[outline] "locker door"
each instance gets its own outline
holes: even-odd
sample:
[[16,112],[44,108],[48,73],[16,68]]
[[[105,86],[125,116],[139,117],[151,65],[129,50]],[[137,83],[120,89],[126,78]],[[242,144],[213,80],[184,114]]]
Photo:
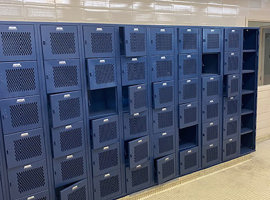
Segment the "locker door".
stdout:
[[227,52],[225,53],[224,68],[224,75],[232,74],[237,73],[239,73],[241,68],[241,57],[240,52]]
[[34,193],[36,194],[30,194],[30,195],[23,198],[17,199],[20,200],[49,200],[49,192],[47,191],[43,191],[45,192]]
[[186,103],[194,101],[197,101],[198,99],[199,90],[198,79],[186,79],[179,82],[179,103]]
[[199,162],[198,158],[199,154],[199,150],[198,147],[194,147],[194,148],[180,152],[180,175],[184,175],[195,171],[199,169]]
[[237,74],[232,74],[234,75],[229,75],[227,76],[226,89],[226,93],[228,97],[235,96],[239,95],[240,91],[240,86],[241,88],[240,81],[241,79],[239,75]]
[[206,99],[212,98],[219,97],[220,93],[221,93],[220,88],[221,81],[220,80],[220,76],[210,76],[208,77],[203,77],[202,80],[202,87],[203,85],[202,93],[203,101],[208,100]]
[[236,117],[231,117],[224,119],[223,134],[223,140],[228,139],[230,138],[239,136],[240,132],[240,126],[241,128],[240,120],[238,116],[234,116]]
[[158,109],[153,110],[153,128],[155,133],[167,131],[175,129],[174,128],[174,108],[172,107],[168,107],[164,108]]
[[221,105],[220,104],[219,100],[217,99],[214,99],[210,100],[204,103],[202,107],[202,118],[203,122],[210,122],[218,119],[220,115],[219,110],[221,109],[219,109]]
[[152,56],[151,60],[152,70],[152,82],[156,82],[160,81],[171,80],[173,79],[174,67],[174,60],[173,56],[169,55],[165,55],[167,56]]
[[218,29],[212,28],[214,29],[206,28],[204,29],[203,30],[203,51],[204,53],[221,52],[222,48],[222,43],[223,29]]
[[166,156],[157,160],[156,159],[157,172],[157,176],[158,184],[164,183],[165,182],[169,180],[174,178],[175,176],[176,171],[175,168],[175,154],[171,154],[171,155]]
[[174,104],[174,82],[172,81],[167,81],[165,82],[161,82],[153,83],[153,86],[154,108],[160,108],[169,106]]
[[198,122],[198,106],[198,102],[191,102],[193,103],[184,104],[179,106],[179,110],[180,126],[181,129],[186,127],[196,125]]
[[88,189],[87,180],[83,180],[81,181],[76,183],[60,191],[60,200],[76,200],[74,199],[81,200],[88,200],[89,198]]
[[195,28],[191,27],[193,28],[179,28],[179,39],[180,37],[179,44],[179,52],[182,53],[198,53],[200,49],[200,30],[199,28]]
[[129,93],[129,108],[130,114],[133,114],[148,110],[147,109],[148,104],[147,95],[147,89],[145,84],[141,84],[141,85],[130,86],[128,89]]
[[219,143],[220,142],[215,142],[217,143],[208,144],[210,145],[203,146],[202,151],[202,167],[204,168],[217,164],[221,161],[221,149]]
[[225,31],[225,51],[240,51],[241,49],[241,43],[242,37],[241,35],[243,34],[241,29],[233,28],[226,28]]
[[199,73],[199,54],[194,54],[195,53],[191,54],[180,54],[179,57],[179,74],[180,80],[183,76],[183,78],[192,77],[197,77]]
[[167,132],[156,134],[153,137],[153,144],[154,154],[154,158],[158,158],[172,153],[175,151],[175,133],[171,131]]
[[240,112],[240,101],[239,97],[232,97],[228,98],[224,98],[224,117],[231,117],[239,114]]
[[230,138],[224,141],[223,142],[223,161],[226,161],[234,158],[238,156],[240,152],[240,144],[238,138],[239,137],[234,137],[236,138]]
[[207,123],[203,123],[202,128],[203,138],[202,136],[203,141],[203,145],[208,145],[209,143],[213,143],[219,140],[221,134],[220,131],[220,127],[218,119],[217,121],[212,121]]

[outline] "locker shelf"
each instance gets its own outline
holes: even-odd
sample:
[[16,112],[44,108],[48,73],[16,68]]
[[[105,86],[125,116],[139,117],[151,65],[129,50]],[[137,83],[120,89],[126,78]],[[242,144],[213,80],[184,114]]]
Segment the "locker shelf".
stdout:
[[241,134],[245,134],[250,132],[254,130],[255,126],[254,113],[250,113],[252,114],[242,115],[241,118]]
[[244,95],[242,97],[242,114],[246,114],[254,112],[255,104],[255,102],[254,93],[250,94]]
[[254,93],[254,90],[248,90],[244,89],[243,91],[242,89],[242,95],[245,95]]
[[244,127],[245,128],[241,128],[241,135],[244,135],[249,133],[253,131],[253,129]]
[[253,110],[249,109],[243,109],[242,108],[241,115],[245,115],[253,113]]
[[240,148],[241,154],[245,154],[247,153],[255,150],[255,135],[253,131],[244,135],[241,135],[241,144]]
[[253,53],[258,51],[256,49],[252,49],[250,50],[243,50],[244,53]]
[[184,150],[190,148],[191,148],[198,145],[199,138],[198,133],[198,125],[194,125],[196,126],[193,126],[182,129],[179,130],[179,148],[180,150]]
[[243,75],[244,74],[253,73],[256,71],[254,70],[242,70]]
[[258,45],[258,29],[249,29],[247,28],[243,30],[243,50],[256,50]]

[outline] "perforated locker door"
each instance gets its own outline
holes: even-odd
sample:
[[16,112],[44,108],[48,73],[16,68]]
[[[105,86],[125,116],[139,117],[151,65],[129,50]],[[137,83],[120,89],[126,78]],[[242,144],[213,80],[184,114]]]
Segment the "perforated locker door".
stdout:
[[240,51],[241,49],[242,31],[241,29],[233,28],[225,28],[225,51]]
[[65,125],[67,125],[74,122],[79,121],[82,119],[82,101],[81,92],[77,91],[73,92],[50,95],[51,113],[52,117],[52,121],[53,127],[57,127]]
[[116,86],[117,79],[116,74],[117,68],[116,63],[114,58],[106,58],[102,59],[89,59],[87,60],[88,70],[88,78],[89,88],[93,90],[94,89],[98,89],[112,87]]
[[170,131],[166,132],[160,133],[154,135],[153,138],[153,144],[154,154],[154,158],[158,158],[172,153],[175,151],[175,135],[174,131]]
[[99,175],[118,169],[120,166],[120,148],[119,143],[114,143],[114,144],[97,149],[92,151],[92,159],[93,173],[95,176]]
[[129,93],[129,108],[130,114],[133,114],[148,110],[147,109],[148,104],[147,95],[147,89],[145,84],[141,84],[141,85],[130,86],[128,89]]
[[149,136],[145,136],[135,140],[128,142],[129,156],[129,167],[132,168],[136,167],[138,165],[148,161],[149,159],[149,151],[150,149]]
[[47,167],[45,159],[40,161],[36,162],[27,165],[14,168],[8,171],[9,186],[11,199],[17,199],[36,193],[47,190],[48,188],[48,182]]
[[33,61],[24,61],[22,62],[12,62],[0,63],[0,75],[1,81],[0,88],[1,98],[6,98],[24,96],[35,95],[39,93],[39,82],[37,70],[37,63]]
[[224,62],[224,75],[232,74],[237,73],[239,73],[241,68],[241,57],[240,52],[227,52],[225,53]]
[[85,52],[85,57],[89,58],[94,57],[114,57],[115,55],[115,31],[114,27],[104,26],[85,26],[83,27],[84,33],[84,40],[85,44],[84,48]]
[[49,200],[49,192],[47,191],[43,191],[45,192],[34,193],[36,194],[31,194],[25,197],[18,199],[19,200]]
[[124,113],[123,117],[124,121],[124,139],[127,140],[128,140],[140,137],[146,135],[148,135],[148,131],[149,127],[148,123],[149,116],[148,118],[148,113],[147,111],[143,111],[145,112],[137,113],[131,115],[128,113]]
[[77,26],[65,25],[64,26],[60,25],[59,26],[55,25],[42,25],[41,28],[42,41],[43,53],[45,59],[51,59],[72,58],[79,58],[78,41],[78,33]]
[[200,36],[200,32],[201,32],[199,28],[195,28],[191,27],[193,28],[179,28],[179,52],[182,53],[198,53],[200,49],[200,40],[201,42]]
[[180,175],[184,175],[195,171],[199,169],[199,159],[198,159],[200,155],[199,156],[199,151],[198,147],[194,147],[194,148],[180,152]]
[[197,78],[195,79],[187,79],[180,81],[179,82],[179,103],[186,103],[194,101],[197,101],[199,96],[199,89],[198,80]]
[[235,116],[233,117],[226,118],[224,119],[223,132],[223,140],[228,139],[234,137],[238,137],[240,135],[240,131],[241,127],[240,120],[239,116]]
[[174,128],[174,120],[175,116],[174,112],[174,108],[171,106],[172,107],[167,107],[159,109],[157,109],[153,110],[153,128],[155,133],[167,131],[175,129]]
[[125,26],[124,28],[124,32],[125,54],[127,57],[136,56],[141,56],[146,55],[146,36],[147,36],[146,32],[146,28],[141,26]]
[[203,146],[202,151],[202,167],[204,168],[217,164],[221,161],[221,149],[219,143],[220,142],[216,142],[208,145]]
[[202,77],[202,97],[204,102],[210,98],[220,97],[219,96],[221,92],[220,89],[221,79],[220,81],[220,76],[208,76],[206,77]]
[[206,102],[202,105],[202,118],[203,122],[209,122],[219,119],[220,113],[220,109],[221,103],[220,105],[219,99],[215,98],[216,99],[212,99]]
[[240,94],[241,80],[240,76],[238,74],[234,74],[232,75],[228,75],[227,78],[226,86],[224,87],[226,87],[226,91],[227,97],[236,96]]
[[204,53],[221,52],[222,49],[223,29],[208,28],[204,28],[203,31],[203,51]]
[[30,130],[36,128],[38,128],[42,126],[42,119],[41,112],[40,97],[38,96],[28,96],[30,97],[16,98],[8,99],[0,101],[0,105],[2,118],[2,122],[3,130],[4,134],[13,133],[21,131]]
[[224,142],[223,140],[223,161],[225,161],[235,158],[239,155],[240,151],[240,145],[238,137],[233,137],[235,138],[230,138],[225,140]]
[[147,68],[146,57],[135,57],[131,58],[123,57],[122,55],[121,59],[122,77],[122,84],[123,86],[130,85],[145,83],[147,82]]
[[47,88],[47,93],[55,93],[68,91],[79,90],[81,87],[81,78],[80,73],[81,67],[78,59],[70,59],[66,60],[62,59],[64,60],[46,60],[44,61],[45,71],[46,84]]
[[241,102],[239,97],[230,97],[228,98],[224,97],[224,104],[223,102],[224,108],[224,117],[231,117],[239,114],[241,111],[240,112],[241,106]]
[[174,34],[174,29],[172,28],[166,28],[161,27],[159,28],[151,28],[150,31],[150,51],[152,55],[154,55],[161,54],[159,55],[166,54],[173,54],[174,50],[175,39]]
[[84,152],[80,152],[72,154],[59,158],[53,160],[54,172],[54,177],[55,187],[59,187],[82,179],[86,177],[86,162]]
[[56,158],[67,155],[77,152],[82,151],[84,148],[84,125],[82,121],[74,123],[64,126],[63,126],[56,128],[52,128],[51,133],[52,131],[53,151],[54,158]]
[[0,43],[0,60],[3,61],[7,61],[36,60],[36,55],[35,36],[34,29],[33,25],[23,25],[11,24],[8,24],[4,25],[0,25],[1,42]]
[[153,83],[153,95],[154,107],[155,109],[169,106],[174,104],[174,81],[164,81],[166,82],[161,82]]
[[165,182],[169,180],[174,178],[175,176],[176,171],[175,166],[175,162],[176,162],[175,158],[175,154],[171,154],[171,155],[166,156],[157,160],[156,159],[157,173],[157,178],[158,184],[164,183]]
[[152,82],[163,81],[168,80],[172,80],[175,68],[175,64],[173,56],[169,55],[164,55],[166,56],[153,56],[151,57],[152,73],[151,71],[152,77]]
[[13,134],[5,135],[4,139],[5,145],[5,151],[7,160],[7,164],[9,168],[11,168],[16,167],[21,165],[25,165],[32,162],[44,159],[46,155],[44,146],[44,142],[43,129],[39,128],[41,129],[36,129],[25,132],[22,132]]
[[60,191],[60,200],[88,200],[89,198],[88,189],[87,180],[81,180],[83,181],[75,182],[77,183],[71,185]]
[[194,53],[192,54],[180,54],[179,57],[179,76],[180,78],[197,77],[199,73],[199,54],[194,54]]
[[109,199],[114,199],[120,195],[122,191],[121,190],[121,175],[120,170],[116,170],[96,177],[95,176],[93,180],[94,194],[94,199],[106,200]]
[[207,145],[211,143],[218,141],[221,136],[220,127],[219,121],[217,119],[216,121],[206,122],[208,123],[203,123],[202,128],[202,143],[203,145]]
[[182,104],[184,105],[179,105],[179,118],[180,122],[179,124],[180,128],[184,128],[190,126],[196,125],[198,122],[198,115],[199,111],[198,102],[191,102],[193,103]]

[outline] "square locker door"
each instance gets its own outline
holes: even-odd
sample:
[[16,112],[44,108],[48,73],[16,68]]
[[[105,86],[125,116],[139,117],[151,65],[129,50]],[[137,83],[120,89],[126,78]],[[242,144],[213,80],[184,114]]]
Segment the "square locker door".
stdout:
[[77,59],[70,59],[66,60],[44,60],[45,74],[47,90],[47,93],[55,93],[68,91],[79,90],[81,87],[81,74],[80,69],[81,71],[80,61]]
[[117,82],[116,74],[117,68],[116,63],[114,58],[105,58],[103,59],[89,59],[87,60],[88,72],[88,79],[89,87],[91,90],[105,88],[112,87],[116,86]]
[[180,54],[179,57],[179,77],[180,79],[190,77],[197,77],[199,73],[199,54]]
[[39,93],[39,81],[37,69],[37,62],[31,61],[25,61],[23,62],[18,62],[14,63],[12,62],[0,63],[0,73],[1,81],[0,88],[1,98],[6,98],[24,96],[35,95]]
[[92,160],[93,172],[94,176],[100,175],[117,169],[120,168],[120,148],[119,143],[116,143],[99,149],[93,150],[92,151]]
[[173,77],[175,66],[174,67],[175,62],[174,61],[174,57],[170,55],[167,55],[163,56],[152,56],[151,60],[152,70],[152,82],[155,82],[167,80],[171,80],[175,77]]
[[149,136],[145,136],[135,140],[128,142],[129,156],[129,167],[132,168],[136,167],[138,165],[148,161],[149,159],[149,153],[150,147]]
[[47,191],[43,191],[45,192],[34,193],[36,194],[31,194],[23,198],[17,199],[20,200],[49,200],[49,192]]
[[227,78],[226,87],[225,85],[226,89],[226,93],[228,97],[235,96],[239,95],[240,93],[241,82],[241,78],[238,74],[234,74],[232,75],[228,75]]
[[220,76],[208,76],[206,77],[202,77],[202,93],[203,101],[204,101],[210,98],[219,97],[220,93],[220,85],[221,83]]
[[115,199],[117,197],[121,194],[121,175],[120,170],[115,170],[117,171],[112,171],[106,174],[101,175],[93,178],[94,192],[94,199],[103,200],[111,199]]
[[225,53],[224,64],[224,75],[232,74],[237,73],[239,73],[242,66],[241,65],[241,57],[240,52],[227,52]]
[[199,169],[199,151],[198,147],[194,147],[194,148],[180,152],[180,175],[184,175],[195,171],[198,169]]
[[169,106],[174,104],[174,81],[167,81],[165,82],[161,82],[153,83],[153,86],[154,108],[160,108]]
[[175,118],[174,109],[171,105],[171,107],[169,107],[158,109],[153,110],[153,128],[155,133],[162,132],[172,130],[174,129],[174,120]]
[[48,178],[46,160],[43,160],[23,166],[15,168],[12,169],[8,171],[9,185],[11,199],[16,199],[24,197],[38,192],[43,191],[48,189]]
[[146,55],[146,38],[147,36],[145,27],[137,26],[125,26],[124,29],[124,36],[125,54],[127,57],[136,56],[141,56]]
[[225,161],[235,158],[239,155],[240,151],[240,145],[238,137],[233,137],[235,138],[230,138],[225,140],[224,142],[223,140],[223,161]]
[[242,31],[241,29],[229,28],[225,28],[225,51],[240,51],[241,49]]
[[94,149],[99,148],[115,143],[119,140],[119,130],[118,115],[113,115],[105,118],[96,119],[92,121],[92,133],[93,145]]
[[24,165],[40,160],[45,159],[46,154],[45,150],[44,143],[43,129],[39,128],[41,129],[36,129],[25,132],[23,132],[12,134],[6,135],[4,136],[6,159],[7,157],[7,164],[9,168],[18,167],[16,166]]
[[198,115],[199,111],[198,102],[191,102],[193,103],[184,104],[179,106],[179,114],[180,128],[184,128],[190,126],[196,125],[198,122]]
[[203,51],[204,53],[221,52],[222,48],[223,30],[223,29],[208,28],[204,28],[203,31]]
[[149,127],[148,123],[149,118],[148,115],[148,111],[143,111],[145,112],[137,113],[131,115],[128,113],[124,113],[123,117],[124,119],[124,139],[127,140],[128,140],[140,137],[146,135],[148,135],[148,127]]
[[220,107],[221,105],[218,99],[214,98],[216,99],[212,99],[206,102],[202,105],[202,118],[203,122],[212,122],[210,121],[218,120],[220,115]]
[[56,128],[54,128],[50,131],[52,131],[53,150],[54,158],[56,158],[74,153],[80,151],[84,150],[84,137],[85,133],[84,129],[84,125],[82,121],[65,126],[63,126]]
[[207,145],[214,142],[218,141],[221,135],[220,129],[220,125],[218,119],[217,121],[213,121],[205,123],[202,126],[202,140],[203,145]]
[[53,127],[57,127],[69,124],[78,121],[82,119],[82,101],[81,92],[77,91],[73,92],[50,95],[51,110]]
[[158,158],[172,153],[175,151],[175,133],[172,131],[168,131],[170,132],[165,132],[153,135],[153,144],[154,154],[154,158]]
[[149,162],[148,162],[138,165],[134,168],[126,168],[126,181],[127,193],[132,193],[150,186],[152,174],[152,167]]
[[122,78],[122,84],[123,86],[130,85],[138,84],[147,82],[147,68],[146,57],[132,57],[134,58],[121,57]]
[[195,28],[191,27],[193,28],[179,28],[179,52],[182,53],[198,53],[200,49],[200,32],[201,32],[199,28]]
[[11,24],[7,25],[0,25],[1,38],[0,47],[0,60],[3,61],[26,60],[36,60],[36,52],[34,26],[32,25],[24,25]]
[[148,96],[146,85],[144,84],[140,85],[131,86],[128,88],[129,96],[129,108],[130,114],[133,114],[138,113],[144,111],[145,111],[148,109],[147,104],[148,106],[147,94]]
[[240,118],[237,116],[233,116],[235,117],[231,117],[224,119],[223,134],[223,140],[228,139],[234,137],[238,137],[240,134],[240,127],[241,129]]
[[59,158],[53,160],[54,172],[54,177],[55,187],[59,187],[77,181],[86,177],[86,162],[84,152],[79,152],[77,153],[71,154],[64,157]]
[[202,167],[204,168],[217,164],[221,161],[221,149],[219,143],[220,142],[216,142],[205,146],[203,146],[202,151]]
[[241,112],[240,109],[241,109],[241,105],[240,98],[238,97],[231,97],[229,98],[224,98],[224,117],[231,117],[237,115]]
[[174,178],[175,176],[175,171],[176,173],[175,166],[175,154],[171,154],[171,155],[166,156],[157,160],[156,159],[157,173],[157,178],[158,184],[164,183],[165,182],[169,180]]
[[18,98],[8,99],[0,101],[0,105],[2,117],[2,122],[3,130],[4,134],[13,133],[21,131],[30,130],[36,128],[38,128],[42,126],[42,119],[41,112],[40,97],[38,96],[30,96],[32,97],[28,97]]
[[179,82],[179,103],[186,103],[194,101],[197,101],[198,99],[199,89],[198,80],[197,78],[195,79],[186,79]]
[[172,28],[167,28],[163,27],[165,28],[151,28],[150,31],[150,50],[151,54],[155,55],[156,54],[173,54],[174,50],[174,45],[175,43],[174,38],[175,40],[174,33],[174,29]]
[[87,180],[83,180],[81,181],[76,183],[60,191],[60,200],[87,200],[89,199],[88,190]]
[[83,27],[84,33],[84,42],[85,57],[89,58],[94,57],[114,57],[115,55],[115,31],[114,27],[104,26],[85,26]]
[[59,25],[60,26],[54,25],[43,25],[42,27],[41,25],[41,30],[43,49],[43,54],[45,59],[50,59],[71,58],[79,58],[78,41],[78,33],[77,26],[63,25],[65,26]]

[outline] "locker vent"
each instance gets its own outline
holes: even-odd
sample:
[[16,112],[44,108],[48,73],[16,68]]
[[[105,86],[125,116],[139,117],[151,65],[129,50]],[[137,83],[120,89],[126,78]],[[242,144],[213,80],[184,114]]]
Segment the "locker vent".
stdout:
[[117,175],[100,181],[100,195],[101,197],[105,197],[109,195],[113,194],[119,191],[120,190],[119,183],[119,176]]
[[149,181],[148,166],[144,167],[140,169],[132,171],[131,178],[132,176],[132,187],[135,187],[143,184],[148,182]]
[[113,51],[112,37],[112,33],[91,33],[91,40],[92,52],[95,53],[109,53]]
[[114,65],[112,64],[106,64],[102,65],[95,65],[95,76],[97,84],[110,83],[114,81],[115,80],[114,69]]
[[195,152],[190,154],[189,154],[185,156],[184,161],[185,162],[184,167],[185,169],[189,169],[196,166],[197,164],[197,153]]
[[219,34],[207,34],[207,48],[210,49],[215,49],[219,48]]
[[172,76],[172,62],[171,60],[169,61],[157,61],[156,64],[157,78],[168,77],[168,76]]
[[80,99],[78,98],[74,98],[72,99],[64,100],[60,100],[59,103],[59,112],[60,120],[66,120],[78,117],[80,117],[81,114],[80,109]]
[[207,136],[207,141],[210,141],[218,138],[218,131],[219,133],[218,129],[218,125],[213,125],[215,126],[211,126],[207,128],[207,133],[206,138]]
[[239,84],[237,83],[239,82],[238,79],[233,79],[231,82],[231,93],[238,93]]
[[237,121],[230,121],[232,122],[228,122],[227,125],[227,135],[229,136],[230,135],[237,134]]
[[63,87],[75,86],[78,85],[78,81],[77,66],[53,66],[53,73],[54,85],[56,88]]
[[118,165],[118,151],[117,149],[113,149],[111,150],[99,153],[98,155],[99,159],[99,169],[102,170],[110,168]]
[[207,159],[207,163],[213,161],[214,161],[218,159],[218,146],[215,147],[207,149],[206,155]]
[[144,142],[143,144],[138,145],[134,147],[134,160],[136,163],[140,162],[140,161],[145,159],[148,158],[148,142]]
[[228,115],[237,114],[238,110],[238,100],[230,100],[232,101],[228,101],[227,104],[228,108],[227,113]]
[[86,193],[86,189],[87,188],[83,187],[79,189],[77,189],[77,190],[73,192],[68,195],[68,200],[87,200]]
[[145,51],[145,34],[143,33],[130,33],[130,42],[131,52],[141,52]]
[[184,100],[194,98],[198,97],[197,96],[197,84],[195,83],[191,83],[193,84],[188,84],[184,85],[183,90],[183,98]]
[[167,51],[172,50],[172,34],[156,34],[156,50],[159,51]]
[[239,62],[238,58],[239,60],[238,56],[229,56],[228,59],[228,69],[229,71],[233,71],[238,70],[239,67],[238,64],[239,66],[238,62]]
[[183,74],[185,75],[189,75],[196,74],[197,72],[197,63],[196,59],[184,59],[183,64]]
[[216,103],[214,104],[207,105],[207,119],[215,118],[218,117],[218,105],[220,104]]
[[76,52],[75,36],[74,33],[50,33],[50,38],[52,54],[75,54]]
[[235,141],[233,142],[231,142],[226,144],[226,156],[229,156],[235,154],[237,150],[237,142]]
[[142,91],[138,91],[134,93],[134,108],[136,109],[146,106],[147,102],[146,95],[147,97],[146,90],[140,90]]
[[62,179],[63,181],[71,179],[76,177],[81,176],[84,174],[84,162],[82,157],[81,157],[61,162],[61,171]]
[[169,111],[171,112],[158,113],[158,128],[164,128],[168,127],[173,126],[173,111]]
[[145,79],[145,62],[138,62],[136,63],[127,63],[128,77],[128,81],[139,80]]
[[173,145],[174,147],[173,142],[174,144],[173,136],[169,136],[165,137],[159,138],[159,152],[160,154],[173,150]]
[[110,122],[99,126],[99,142],[101,143],[112,140],[113,139],[117,138],[117,123],[115,122]]
[[193,50],[197,49],[197,34],[195,33],[185,33],[187,34],[183,34],[183,49],[186,50]]
[[60,132],[60,137],[61,151],[67,151],[72,149],[77,148],[82,146],[82,130],[81,128],[77,128],[72,130]]
[[174,174],[174,160],[172,159],[162,164],[162,178],[164,179]]
[[197,108],[195,107],[187,109],[184,110],[184,124],[190,123],[196,121],[197,119]]
[[208,96],[218,95],[219,91],[218,93],[219,89],[218,90],[219,81],[217,80],[215,81],[207,82],[207,96]]
[[163,87],[159,89],[159,97],[161,105],[163,103],[168,103],[173,101],[173,87],[171,86],[169,87]]
[[228,47],[229,45],[229,48],[239,48],[239,44],[240,36],[238,33],[229,33],[229,37],[228,39],[229,43]]
[[143,117],[130,118],[129,120],[130,134],[133,135],[144,132],[148,131],[147,130],[147,120],[146,116],[141,116]]

